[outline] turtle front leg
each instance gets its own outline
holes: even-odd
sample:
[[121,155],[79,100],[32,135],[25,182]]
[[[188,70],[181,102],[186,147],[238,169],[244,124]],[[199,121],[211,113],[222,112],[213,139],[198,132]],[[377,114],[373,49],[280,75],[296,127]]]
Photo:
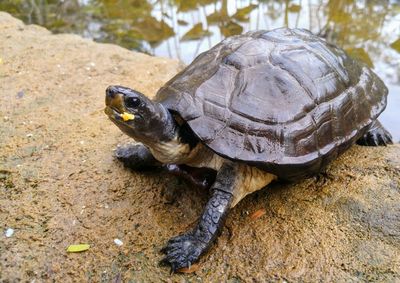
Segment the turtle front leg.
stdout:
[[212,195],[208,202],[196,227],[192,230],[179,236],[170,239],[166,247],[161,250],[165,254],[165,258],[161,262],[169,264],[174,272],[182,268],[187,267],[198,261],[201,255],[205,253],[211,246],[217,237],[224,224],[227,215],[233,200],[233,193],[238,173],[237,165],[230,162],[225,162],[217,174],[216,179],[211,188]]
[[161,167],[161,163],[155,159],[148,148],[142,144],[129,144],[117,148],[115,152],[115,157],[124,164],[125,167],[138,171],[152,170]]

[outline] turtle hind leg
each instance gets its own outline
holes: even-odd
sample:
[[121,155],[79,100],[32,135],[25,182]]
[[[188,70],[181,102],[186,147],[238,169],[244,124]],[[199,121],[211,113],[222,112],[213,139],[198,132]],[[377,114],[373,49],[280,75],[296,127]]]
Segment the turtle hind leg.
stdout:
[[384,128],[378,120],[374,121],[376,122],[373,122],[368,130],[362,137],[357,140],[357,144],[365,146],[385,146],[393,143],[391,134]]
[[151,153],[149,149],[142,144],[128,144],[117,148],[115,152],[115,157],[124,164],[124,166],[133,170],[137,171],[141,171],[152,170],[157,168],[161,168],[161,163],[156,160]]
[[165,164],[163,167],[167,172],[171,174],[182,178],[187,181],[191,184],[206,190],[210,189],[211,185],[214,183],[216,176],[216,171],[212,169],[206,168],[196,168],[185,165],[169,164]]

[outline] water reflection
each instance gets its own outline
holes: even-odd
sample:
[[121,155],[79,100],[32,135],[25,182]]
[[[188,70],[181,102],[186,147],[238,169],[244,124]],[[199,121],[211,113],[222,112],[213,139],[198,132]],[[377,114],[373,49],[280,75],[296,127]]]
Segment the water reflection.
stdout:
[[383,116],[383,122],[389,126],[397,139],[400,139],[400,130],[394,108],[400,108],[400,95],[398,91],[400,83],[400,2],[385,0],[285,0],[281,1],[271,0],[256,1],[248,0],[202,0],[198,1],[190,0],[59,0],[1,0],[0,10],[7,11],[29,23],[36,23],[46,27],[55,32],[70,32],[77,33],[101,42],[110,42],[154,55],[176,58],[188,63],[201,52],[210,48],[225,37],[256,29],[270,29],[283,26],[306,28],[325,37],[330,41],[342,46],[348,53],[373,67],[389,86],[391,94],[390,103],[386,112]]

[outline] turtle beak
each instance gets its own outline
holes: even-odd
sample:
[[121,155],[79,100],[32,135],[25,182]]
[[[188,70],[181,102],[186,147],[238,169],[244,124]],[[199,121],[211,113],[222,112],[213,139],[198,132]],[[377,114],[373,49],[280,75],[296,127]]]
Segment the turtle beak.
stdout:
[[107,116],[111,119],[119,121],[123,120],[125,122],[129,121],[134,120],[135,116],[127,112],[124,103],[124,96],[118,89],[118,87],[114,86],[109,86],[106,90],[106,95],[105,102],[106,106],[105,110],[104,110]]
[[113,86],[109,86],[106,90],[106,95],[105,102],[106,106],[111,108],[119,112],[119,113],[123,113],[124,111],[124,109],[123,94],[119,92],[117,88]]

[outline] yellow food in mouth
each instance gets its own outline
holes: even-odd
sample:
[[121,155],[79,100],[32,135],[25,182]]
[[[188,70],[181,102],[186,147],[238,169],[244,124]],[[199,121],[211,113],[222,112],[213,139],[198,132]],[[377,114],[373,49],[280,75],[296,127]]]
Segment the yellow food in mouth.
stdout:
[[125,121],[134,120],[135,118],[135,116],[131,114],[124,112],[125,113],[121,114],[121,118]]

